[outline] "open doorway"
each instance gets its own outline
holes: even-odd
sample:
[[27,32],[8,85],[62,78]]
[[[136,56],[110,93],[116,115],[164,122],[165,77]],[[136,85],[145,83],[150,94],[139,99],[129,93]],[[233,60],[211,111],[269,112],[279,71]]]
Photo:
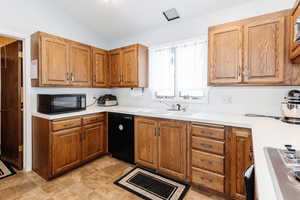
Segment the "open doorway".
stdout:
[[1,116],[0,120],[1,122],[1,136],[0,145],[1,143],[0,159],[5,162],[10,164],[19,170],[23,169],[23,46],[23,42],[12,38],[0,36],[0,55],[1,59],[0,64],[1,67],[0,76],[1,108],[0,106]]

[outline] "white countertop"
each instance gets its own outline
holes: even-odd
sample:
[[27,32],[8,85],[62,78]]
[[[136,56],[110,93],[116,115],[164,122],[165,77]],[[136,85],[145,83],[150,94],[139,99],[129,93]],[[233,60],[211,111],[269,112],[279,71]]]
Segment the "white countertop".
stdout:
[[114,107],[101,107],[95,106],[84,111],[57,115],[47,115],[35,112],[33,116],[44,118],[51,120],[82,115],[104,112],[115,112],[135,115],[153,117],[171,119],[209,123],[240,127],[248,128],[252,129],[253,144],[254,152],[256,180],[259,200],[273,200],[277,199],[272,181],[271,174],[268,168],[266,159],[263,148],[266,147],[277,147],[281,148],[286,144],[292,144],[296,149],[300,149],[300,125],[293,125],[281,122],[280,120],[266,118],[246,117],[241,115],[218,113],[197,113],[187,112],[183,113],[169,112],[162,110],[158,110],[147,108],[124,107],[120,106]]

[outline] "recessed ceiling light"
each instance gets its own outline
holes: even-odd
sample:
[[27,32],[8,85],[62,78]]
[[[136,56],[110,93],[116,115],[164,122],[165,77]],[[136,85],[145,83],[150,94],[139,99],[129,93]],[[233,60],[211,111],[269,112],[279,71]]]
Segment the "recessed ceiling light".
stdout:
[[168,21],[170,21],[180,18],[178,11],[174,8],[168,10],[163,12],[163,14]]

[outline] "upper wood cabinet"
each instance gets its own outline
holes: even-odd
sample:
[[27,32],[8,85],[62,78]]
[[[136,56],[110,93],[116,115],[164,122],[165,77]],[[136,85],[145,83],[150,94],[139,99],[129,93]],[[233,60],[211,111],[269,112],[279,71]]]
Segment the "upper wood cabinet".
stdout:
[[287,36],[286,29],[287,25],[286,20],[289,13],[287,10],[275,13],[269,14],[226,24],[215,26],[209,28],[209,85],[290,85],[292,84],[288,77],[292,69],[292,65],[288,61],[285,51],[288,38]]
[[291,12],[290,19],[290,39],[289,56],[290,58],[293,62],[294,63],[300,64],[300,25],[299,21],[300,19],[300,0],[297,0],[294,7]]
[[117,50],[110,51],[109,54],[109,62],[110,80],[110,86],[115,87],[117,87],[121,86],[122,80],[122,60],[121,49],[115,49]]
[[69,43],[64,39],[49,35],[44,34],[40,34],[41,38],[37,35],[34,36],[36,40],[32,45],[32,49],[36,48],[40,45],[39,51],[32,52],[32,60],[38,62],[37,64],[41,67],[37,69],[39,74],[38,73],[37,81],[40,81],[36,84],[45,85],[63,85],[61,86],[69,85]]
[[148,87],[148,47],[138,44],[116,49],[115,50],[107,51],[86,45],[42,32],[37,32],[31,36],[31,57],[32,61],[31,70],[31,81],[33,87],[100,87],[127,87],[131,88],[138,87]]
[[70,47],[70,81],[73,86],[86,87],[92,86],[91,85],[92,68],[91,61],[91,47],[79,43],[73,42],[71,42]]
[[109,52],[110,62],[110,85],[113,87],[148,87],[148,47],[138,44],[137,45],[133,45],[113,50]]
[[135,117],[135,163],[155,169],[156,169],[160,172],[171,176],[178,179],[185,180],[187,176],[187,123],[183,122],[176,121],[170,120],[161,120],[149,118],[141,117]]
[[131,46],[129,47],[123,48],[122,53],[122,77],[122,81],[124,86],[131,86],[138,85],[138,48],[135,47],[137,46]]
[[213,84],[222,83],[238,83],[242,81],[240,72],[242,64],[242,27],[238,26],[230,26],[222,29],[215,30],[209,32],[209,79],[210,83],[215,83]]
[[93,48],[92,51],[93,72],[93,87],[108,87],[109,85],[109,76],[108,59],[108,55],[107,51],[101,49],[95,48]]
[[38,32],[33,34],[31,38],[31,49],[32,65],[31,72],[32,86],[38,87],[39,86],[63,86],[86,87],[90,87],[91,85],[92,72],[91,57],[91,48],[88,46],[62,38],[44,33]]
[[285,33],[284,34],[285,26],[285,17],[276,17],[276,18],[265,20],[258,20],[248,24],[244,25],[244,64],[243,75],[245,83],[282,83],[284,80],[284,65]]

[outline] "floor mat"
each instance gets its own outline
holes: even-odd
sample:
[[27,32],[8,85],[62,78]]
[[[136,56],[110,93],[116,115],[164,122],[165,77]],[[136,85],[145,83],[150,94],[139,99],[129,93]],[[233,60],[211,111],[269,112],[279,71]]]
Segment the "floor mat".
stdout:
[[0,160],[0,179],[2,179],[12,175],[16,174],[15,170],[8,164],[7,163]]
[[182,200],[186,194],[190,187],[189,185],[167,178],[157,174],[138,167],[132,170],[118,180],[114,182],[117,185],[128,191],[133,193],[142,198],[148,200]]

